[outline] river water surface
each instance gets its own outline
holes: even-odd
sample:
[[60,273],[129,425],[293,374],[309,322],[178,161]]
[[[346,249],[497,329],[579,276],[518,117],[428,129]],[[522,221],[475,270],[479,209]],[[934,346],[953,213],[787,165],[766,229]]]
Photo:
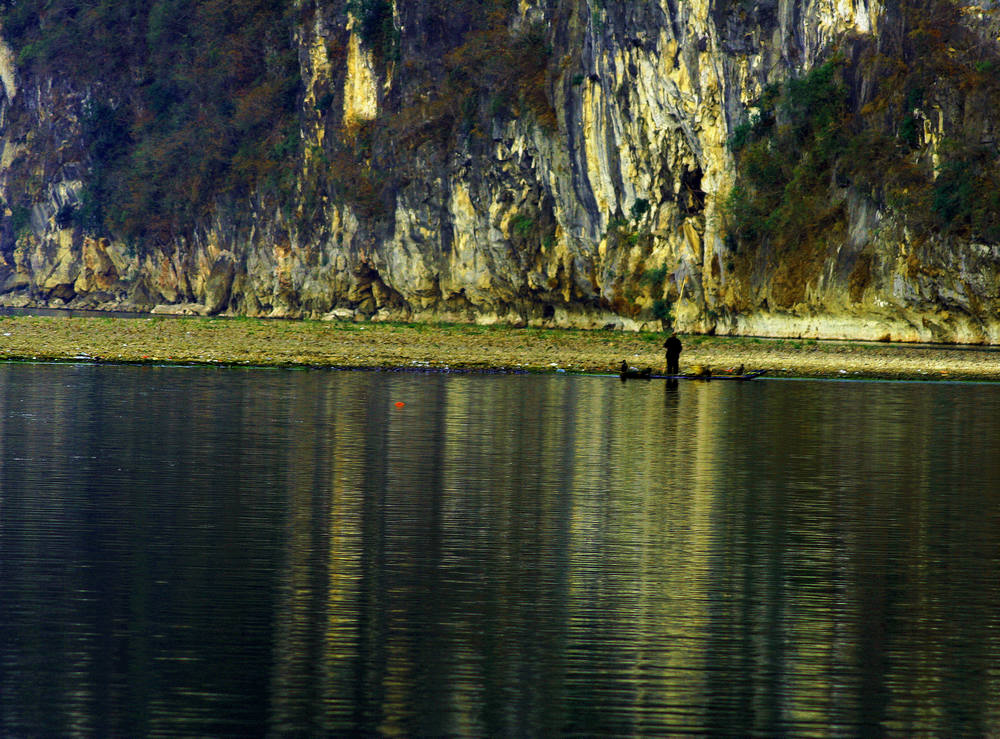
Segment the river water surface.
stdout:
[[352,734],[497,736],[606,735],[1000,735],[1000,385],[791,381],[684,383],[677,387],[607,377],[410,374],[354,372],[3,364],[0,368],[0,735],[290,735]]

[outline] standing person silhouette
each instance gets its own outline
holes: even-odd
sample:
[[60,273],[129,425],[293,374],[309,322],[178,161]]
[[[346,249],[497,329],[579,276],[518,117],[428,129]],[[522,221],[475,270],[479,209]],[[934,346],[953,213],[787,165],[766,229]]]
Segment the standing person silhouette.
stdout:
[[666,369],[665,374],[669,376],[679,374],[679,357],[682,350],[682,345],[675,332],[672,332],[663,345],[666,351]]

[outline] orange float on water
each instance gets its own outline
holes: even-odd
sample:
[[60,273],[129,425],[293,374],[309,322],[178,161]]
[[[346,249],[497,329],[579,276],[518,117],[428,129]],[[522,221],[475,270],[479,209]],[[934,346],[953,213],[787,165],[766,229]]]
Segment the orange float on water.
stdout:
[[398,408],[403,408],[405,405],[405,403],[401,401],[397,401],[394,405]]

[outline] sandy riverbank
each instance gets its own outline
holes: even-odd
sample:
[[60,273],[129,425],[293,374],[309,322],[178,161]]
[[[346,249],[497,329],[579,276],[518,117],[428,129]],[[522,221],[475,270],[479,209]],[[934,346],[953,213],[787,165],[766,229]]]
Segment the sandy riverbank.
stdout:
[[[599,373],[614,372],[624,358],[632,366],[663,370],[662,334],[613,331],[585,331],[455,325],[417,325],[226,318],[131,318],[19,316],[0,318],[0,360],[77,361],[353,368],[387,368]],[[682,336],[685,348],[681,358],[682,373],[695,365],[708,365],[718,372],[742,365],[747,369],[768,369],[771,376],[800,377],[858,377],[896,379],[959,379],[1000,381],[1000,351],[989,348],[722,337]]]

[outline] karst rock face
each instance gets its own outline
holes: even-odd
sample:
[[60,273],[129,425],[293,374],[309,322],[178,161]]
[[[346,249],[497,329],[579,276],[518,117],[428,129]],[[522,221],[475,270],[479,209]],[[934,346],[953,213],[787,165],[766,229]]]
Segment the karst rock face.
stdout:
[[[798,246],[784,234],[781,249],[764,239],[751,249],[735,240],[730,196],[739,175],[733,135],[759,112],[762,97],[834,58],[839,66],[849,116],[873,109],[868,63],[910,29],[901,2],[868,0],[504,0],[358,0],[299,2],[289,32],[297,61],[294,117],[297,141],[278,162],[281,185],[201,192],[195,213],[165,234],[129,236],[82,216],[102,150],[88,139],[87,112],[98,98],[143,120],[127,67],[118,83],[38,71],[5,32],[0,62],[2,84],[0,190],[5,210],[0,245],[0,304],[365,320],[438,320],[658,330],[667,322],[680,331],[788,336],[1000,343],[1000,244],[975,230],[915,229],[890,197],[831,177],[822,200],[838,207],[837,219],[816,218],[817,230]],[[907,114],[917,127],[905,157],[938,176],[941,152],[957,131],[996,148],[991,116],[959,83],[937,90],[932,79]],[[992,48],[998,36],[989,8],[961,7],[957,22]]]

